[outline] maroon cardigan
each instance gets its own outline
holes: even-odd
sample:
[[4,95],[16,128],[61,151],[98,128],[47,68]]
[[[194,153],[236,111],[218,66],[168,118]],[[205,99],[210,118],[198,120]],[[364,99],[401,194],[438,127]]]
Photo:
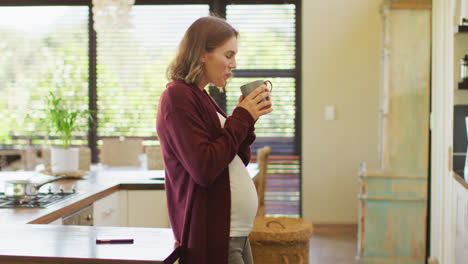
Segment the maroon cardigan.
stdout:
[[246,166],[250,159],[250,146],[255,139],[254,127],[255,121],[246,109],[239,107],[234,109],[232,116],[228,117],[222,129],[216,111],[227,117],[210,96],[195,85],[189,85],[182,81],[175,81],[168,84],[166,89],[161,96],[157,114],[156,126],[164,158],[166,178],[165,185],[170,222],[177,242],[182,245],[181,264],[219,264],[228,263],[231,203],[230,186],[228,166],[237,153]]

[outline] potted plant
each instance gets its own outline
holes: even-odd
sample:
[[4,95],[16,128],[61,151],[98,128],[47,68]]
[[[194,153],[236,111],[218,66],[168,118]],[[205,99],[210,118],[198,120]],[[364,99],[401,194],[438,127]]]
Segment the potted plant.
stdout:
[[66,107],[63,102],[62,98],[55,96],[53,92],[50,92],[50,95],[47,100],[47,106],[46,110],[47,122],[49,127],[49,131],[53,132],[58,135],[60,141],[60,145],[51,147],[51,170],[53,174],[68,173],[74,173],[78,171],[79,163],[79,148],[75,147],[71,147],[71,141],[74,133],[79,127],[77,124],[77,120],[81,118],[92,118],[89,110],[73,110]]

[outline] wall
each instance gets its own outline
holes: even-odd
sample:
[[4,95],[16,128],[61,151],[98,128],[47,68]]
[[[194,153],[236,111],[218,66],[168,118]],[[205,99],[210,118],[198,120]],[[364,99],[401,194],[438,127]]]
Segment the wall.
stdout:
[[[368,168],[377,168],[379,164],[378,160],[380,55],[381,45],[381,20],[379,10],[380,0],[329,0],[327,1],[302,1],[302,97],[302,170],[303,176],[302,181],[303,217],[315,223],[357,223],[358,207],[358,181],[357,170],[361,161],[365,161]],[[327,105],[335,105],[336,120],[325,121],[324,110]]]

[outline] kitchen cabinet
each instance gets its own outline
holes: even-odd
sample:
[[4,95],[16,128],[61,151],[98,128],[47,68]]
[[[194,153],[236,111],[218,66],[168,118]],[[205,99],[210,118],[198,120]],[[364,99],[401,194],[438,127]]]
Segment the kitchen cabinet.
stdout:
[[93,204],[90,204],[64,217],[63,218],[63,225],[78,225],[89,226],[93,226]]
[[[166,228],[170,227],[169,222],[166,202],[166,198],[164,190],[121,190],[112,193],[94,202],[92,207],[93,223],[94,226],[107,226],[150,227]],[[69,224],[78,224],[73,220],[68,220],[69,216],[63,219]],[[85,209],[80,209],[79,212],[83,211]]]
[[132,227],[153,227],[166,228],[170,227],[166,202],[165,190],[127,190],[127,226]]
[[[166,228],[170,227],[168,216],[165,193],[164,190],[119,190],[94,202],[92,208],[93,214],[93,226],[112,226],[116,227],[120,226],[137,227],[153,227]],[[64,221],[60,218],[48,224],[57,225],[62,225]],[[67,215],[64,219],[70,218]],[[83,209],[77,210],[82,211]]]
[[121,202],[121,197],[120,193],[123,191],[117,191],[101,199],[94,202],[94,226],[125,226],[126,223],[121,223],[121,214],[125,214],[126,208],[120,208]]
[[165,190],[120,190],[102,198],[93,203],[94,226],[113,226],[136,227],[154,227],[165,228],[170,227],[169,222],[166,201]]
[[381,85],[380,148],[380,167],[367,172],[363,169],[360,175],[361,188],[359,198],[358,247],[358,263],[365,264],[397,263],[402,264],[426,264],[426,241],[428,190],[430,93],[431,17],[430,1],[425,1],[427,5],[410,5],[411,1],[387,1],[382,5],[383,36]]
[[47,224],[52,225],[62,225],[62,218],[58,218],[60,219],[57,219]]
[[455,226],[455,242],[454,246],[455,252],[455,264],[459,264],[466,263],[468,259],[468,185],[461,177],[454,175],[456,180],[454,185],[455,201],[455,214],[453,226]]

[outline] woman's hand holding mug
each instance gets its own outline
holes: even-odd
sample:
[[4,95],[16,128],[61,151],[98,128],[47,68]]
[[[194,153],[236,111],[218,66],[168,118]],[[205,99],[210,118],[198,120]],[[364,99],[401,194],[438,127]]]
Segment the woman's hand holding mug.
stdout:
[[[242,95],[239,98],[239,102],[238,106],[245,108],[252,116],[256,120],[261,116],[273,112],[270,96],[273,87],[271,81],[258,80],[241,86]],[[265,84],[269,83],[271,87],[269,90]]]

